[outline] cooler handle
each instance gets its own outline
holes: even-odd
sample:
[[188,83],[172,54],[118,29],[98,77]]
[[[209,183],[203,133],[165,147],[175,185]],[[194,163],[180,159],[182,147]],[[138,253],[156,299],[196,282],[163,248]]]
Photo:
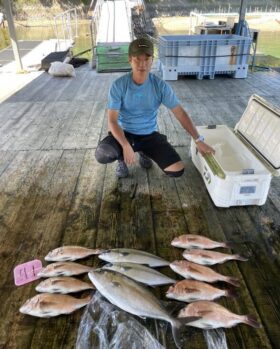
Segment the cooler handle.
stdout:
[[226,177],[226,175],[222,168],[219,164],[215,158],[213,154],[206,154],[205,153],[204,158],[214,175],[215,175],[221,178],[221,179],[225,179]]

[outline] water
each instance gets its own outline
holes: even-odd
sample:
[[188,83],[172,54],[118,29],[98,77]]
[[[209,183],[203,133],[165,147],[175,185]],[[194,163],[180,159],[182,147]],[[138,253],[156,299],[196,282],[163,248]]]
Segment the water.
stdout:
[[[257,56],[255,62],[255,66],[270,67],[280,67],[280,44],[279,35],[280,31],[265,31],[261,30],[258,37],[257,52]],[[55,33],[54,28],[51,24],[47,25],[27,26],[17,23],[16,29],[18,40],[46,40],[51,38],[55,38]],[[78,20],[78,36],[75,40],[75,45],[73,49],[73,53],[76,54],[91,48],[90,20]],[[184,27],[184,32],[178,32],[179,28],[176,32],[171,32],[167,34],[186,34],[188,28]],[[92,51],[91,51],[81,56],[91,60],[92,55]],[[170,17],[170,21],[172,22],[172,17]]]
[[[16,29],[17,36],[18,40],[45,40],[52,39],[56,38],[54,27],[50,25],[25,26],[17,24]],[[74,38],[75,44],[73,50],[74,55],[86,50],[92,48],[91,42],[90,25],[90,20],[82,20],[78,22],[78,36]],[[86,58],[91,59],[92,55],[92,50],[91,52],[86,53],[81,56]]]
[[207,349],[228,349],[225,333],[223,329],[217,329],[215,330],[204,330],[203,332],[205,340],[207,344]]

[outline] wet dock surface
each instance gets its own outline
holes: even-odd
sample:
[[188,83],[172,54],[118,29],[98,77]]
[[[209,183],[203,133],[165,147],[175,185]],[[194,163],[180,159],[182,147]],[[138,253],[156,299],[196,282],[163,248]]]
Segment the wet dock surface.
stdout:
[[[19,287],[14,286],[13,269],[19,264],[37,258],[43,261],[44,256],[51,250],[62,245],[75,245],[108,248],[123,247],[136,248],[155,253],[170,261],[181,259],[181,251],[169,245],[174,237],[185,233],[202,234],[216,240],[228,240],[234,243],[231,253],[239,253],[249,257],[249,262],[229,262],[212,268],[224,274],[238,277],[241,282],[237,299],[222,299],[217,301],[237,314],[254,314],[262,325],[262,329],[255,329],[243,324],[225,331],[229,349],[278,349],[280,341],[280,179],[273,178],[266,204],[262,206],[216,208],[208,194],[202,179],[192,163],[189,154],[190,138],[166,108],[160,108],[159,130],[165,134],[181,155],[186,165],[185,175],[178,179],[167,178],[155,165],[148,171],[142,169],[138,163],[130,168],[130,177],[120,180],[115,179],[115,164],[104,166],[96,162],[94,152],[99,140],[107,133],[106,110],[107,91],[111,83],[119,74],[97,74],[88,68],[79,68],[76,78],[52,78],[46,72],[0,105],[0,228],[1,284],[0,301],[1,305],[0,348],[20,349],[55,348],[74,348],[83,308],[71,315],[48,319],[40,319],[19,313],[19,307],[29,298],[36,294],[35,287],[38,281]],[[280,106],[280,75],[276,72],[257,72],[242,80],[219,76],[212,80],[200,80],[185,78],[171,83],[183,105],[188,110],[196,125],[223,124],[233,127],[241,116],[251,95],[256,93],[276,105]],[[183,348],[194,349],[207,348],[202,330],[188,330]],[[175,348],[169,326],[167,331],[163,330],[159,336],[168,349]],[[92,266],[102,265],[96,256],[80,262]],[[158,287],[152,291],[163,299],[167,287]],[[169,268],[161,268],[162,272],[175,277]],[[220,283],[222,289],[226,284]]]

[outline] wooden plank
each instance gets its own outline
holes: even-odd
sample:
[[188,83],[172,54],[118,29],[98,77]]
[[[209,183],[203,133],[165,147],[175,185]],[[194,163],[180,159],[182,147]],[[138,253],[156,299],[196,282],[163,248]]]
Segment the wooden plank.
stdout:
[[[44,186],[38,202],[31,200],[30,204],[25,211],[23,206],[19,219],[15,223],[13,230],[13,234],[10,238],[9,243],[15,252],[19,247],[24,248],[19,255],[13,257],[13,261],[14,265],[31,259],[36,256],[41,259],[47,252],[51,248],[56,245],[63,228],[64,222],[68,212],[71,202],[71,198],[80,169],[83,152],[67,152],[61,159],[54,175],[49,176],[50,184],[47,188]],[[18,313],[14,311],[29,297],[34,295],[34,284],[27,285],[20,289],[16,290],[10,283],[6,281],[5,286],[10,286],[10,294],[1,295],[4,299],[9,300],[5,309],[6,318],[10,320],[5,323],[5,326],[9,325],[11,331],[18,332],[18,326],[21,327],[21,322],[11,320],[15,317],[18,317]],[[8,339],[10,347],[17,347],[17,341],[22,341],[22,347],[29,347],[28,339],[29,329],[27,329],[27,337],[21,338],[12,336]],[[7,262],[7,268],[12,268],[13,264]],[[10,321],[14,322],[11,329]],[[26,220],[23,226],[24,217]],[[28,233],[28,240],[25,239]],[[9,271],[6,275],[11,275]],[[25,316],[20,315],[21,319]],[[46,191],[43,196],[44,190]]]
[[[8,230],[8,238],[1,245],[1,255],[6,257],[2,263],[3,277],[1,280],[1,300],[4,304],[1,308],[1,314],[4,320],[0,326],[1,340],[1,344],[8,348],[18,347],[29,348],[29,339],[34,330],[33,326],[36,322],[36,318],[25,318],[19,314],[18,309],[21,304],[34,292],[34,283],[17,288],[13,285],[12,274],[13,267],[18,264],[39,256],[35,251],[43,231],[38,231],[34,234],[30,227],[36,214],[36,210],[38,203],[45,195],[54,170],[61,155],[61,152],[44,152],[39,159],[32,154],[36,161],[36,166],[30,167],[29,163],[25,161],[26,169],[22,163],[22,173],[24,169],[29,171],[25,176],[26,180],[23,187],[18,187],[16,193],[19,192],[18,197],[10,191],[11,210],[7,205],[3,211]],[[5,335],[9,329],[12,334],[11,323],[17,328],[15,337]],[[34,169],[30,174],[30,168]]]

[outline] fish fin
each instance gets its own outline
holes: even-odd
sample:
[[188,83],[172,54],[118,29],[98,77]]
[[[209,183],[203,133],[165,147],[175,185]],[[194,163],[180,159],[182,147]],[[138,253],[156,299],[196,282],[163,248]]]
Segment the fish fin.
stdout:
[[42,300],[42,302],[41,300],[39,305],[41,310],[42,309],[47,308],[54,305],[57,305],[57,303],[49,301]]
[[64,263],[58,263],[55,265],[53,265],[53,269],[57,269],[64,265]]
[[188,293],[195,293],[200,291],[198,289],[185,287],[184,290],[185,291]]
[[248,261],[249,258],[243,256],[237,255],[235,255],[236,259],[240,261]]
[[245,322],[246,324],[255,328],[260,328],[262,327],[260,323],[259,323],[254,315],[247,315],[245,318],[244,324]]
[[60,280],[54,279],[56,280],[51,280],[51,284],[54,285],[59,284],[65,282],[63,280],[59,279]]
[[234,277],[227,277],[223,280],[229,283],[234,286],[239,287],[240,287],[240,282],[238,278]]
[[190,266],[188,267],[189,271],[199,273],[201,274],[201,272],[197,270],[198,269],[191,267],[193,266]]
[[225,243],[224,241],[224,247],[227,248],[233,248],[234,246],[234,242],[230,241],[226,241]]
[[210,255],[201,253],[201,257],[204,258],[208,259],[212,259],[212,257]]
[[123,256],[127,256],[131,253],[127,252],[126,252],[119,253]]
[[213,313],[213,311],[211,310],[200,310],[202,311],[198,311],[198,315],[202,317],[211,313]]
[[182,325],[186,325],[192,322],[194,322],[201,319],[201,316],[188,316],[186,317],[182,317],[178,318],[178,319]]
[[126,266],[121,266],[121,267],[124,271],[128,271],[134,268]]
[[238,295],[235,289],[231,288],[231,289],[226,290],[226,296],[232,298],[237,298],[238,296]]

